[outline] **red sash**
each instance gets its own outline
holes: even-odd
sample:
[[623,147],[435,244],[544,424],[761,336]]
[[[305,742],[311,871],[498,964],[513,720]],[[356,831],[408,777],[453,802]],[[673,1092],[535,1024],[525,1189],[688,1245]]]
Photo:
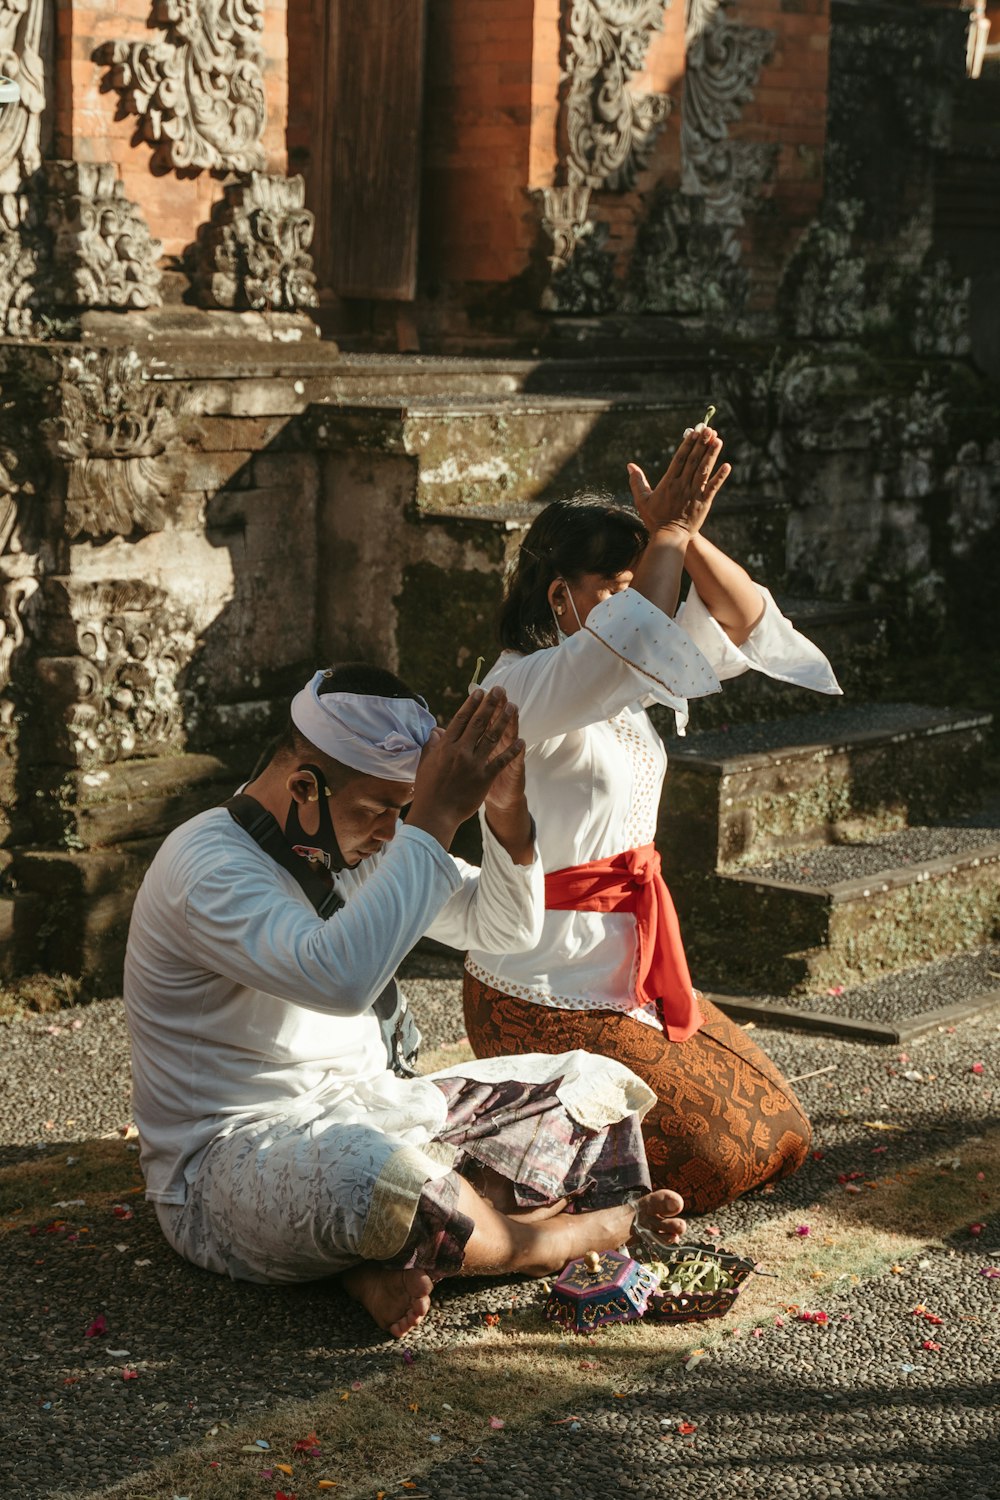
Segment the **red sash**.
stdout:
[[637,992],[639,1003],[656,1002],[659,1018],[671,1042],[684,1041],[699,1029],[702,1020],[693,991],[675,907],[661,872],[660,857],[653,844],[604,860],[599,860],[546,874],[546,909],[629,913],[635,915],[639,949]]

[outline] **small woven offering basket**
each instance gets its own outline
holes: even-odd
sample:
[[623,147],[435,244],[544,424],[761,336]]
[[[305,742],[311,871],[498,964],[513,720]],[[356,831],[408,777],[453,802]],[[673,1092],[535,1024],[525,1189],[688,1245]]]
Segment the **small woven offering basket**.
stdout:
[[658,1244],[646,1266],[657,1278],[659,1289],[651,1298],[645,1316],[648,1322],[676,1323],[720,1317],[729,1311],[746,1279],[757,1270],[755,1262],[720,1247],[698,1244],[670,1246]]

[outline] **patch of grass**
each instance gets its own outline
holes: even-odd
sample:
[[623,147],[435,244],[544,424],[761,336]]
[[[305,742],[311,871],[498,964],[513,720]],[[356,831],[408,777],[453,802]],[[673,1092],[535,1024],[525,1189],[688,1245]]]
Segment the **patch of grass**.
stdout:
[[53,1206],[56,1201],[85,1198],[88,1211],[112,1204],[144,1189],[137,1152],[126,1150],[123,1138],[80,1142],[39,1151],[26,1160],[0,1166],[0,1234],[14,1232],[28,1222],[55,1217],[58,1212]]
[[80,1003],[83,997],[83,985],[80,979],[66,974],[56,975],[34,973],[11,980],[0,986],[0,1019],[18,1019],[30,1014],[46,1014],[62,1010]]
[[[521,1307],[517,1285],[497,1287],[495,1309],[501,1320],[474,1340],[442,1351],[420,1351],[410,1366],[400,1357],[356,1391],[334,1388],[309,1401],[279,1406],[251,1426],[220,1427],[206,1443],[177,1453],[148,1471],[100,1493],[108,1500],[155,1500],[178,1493],[194,1500],[271,1500],[277,1488],[302,1497],[327,1478],[341,1500],[373,1500],[379,1491],[395,1500],[420,1494],[420,1476],[443,1457],[464,1455],[469,1465],[469,1493],[478,1488],[476,1457],[496,1436],[489,1419],[500,1418],[508,1429],[564,1420],[596,1402],[613,1402],[672,1366],[696,1347],[710,1351],[725,1339],[794,1315],[797,1310],[822,1308],[830,1296],[882,1274],[907,1274],[907,1260],[983,1215],[977,1172],[995,1173],[1000,1132],[967,1141],[942,1168],[932,1156],[851,1194],[839,1184],[809,1209],[784,1213],[755,1227],[738,1247],[777,1278],[750,1277],[730,1314],[713,1322],[661,1327],[643,1322],[611,1326],[592,1338],[572,1338],[544,1321],[536,1305]],[[315,1432],[321,1456],[304,1458],[294,1444]],[[260,1436],[272,1445],[267,1452],[243,1453]],[[273,1468],[276,1462],[290,1466],[291,1476]]]
[[458,1063],[473,1060],[474,1054],[467,1040],[463,1038],[460,1042],[440,1045],[436,1048],[422,1050],[419,1059],[419,1072],[422,1076],[457,1065]]

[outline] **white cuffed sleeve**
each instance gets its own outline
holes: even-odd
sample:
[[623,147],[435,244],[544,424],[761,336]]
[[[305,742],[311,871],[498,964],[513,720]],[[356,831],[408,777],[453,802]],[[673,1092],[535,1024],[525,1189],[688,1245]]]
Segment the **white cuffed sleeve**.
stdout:
[[[723,682],[752,669],[777,680],[826,694],[839,695],[842,691],[826,656],[784,616],[767,589],[757,585],[764,607],[761,617],[742,646],[735,645],[709,611],[693,586],[678,613],[678,622],[710,663],[718,678]],[[687,719],[686,710],[677,714],[678,732],[683,734]]]
[[841,690],[828,659],[808,638],[802,635],[782,613],[768,590],[758,585],[763,604],[763,614],[744,643],[737,647],[711,614],[693,586],[678,613],[678,622],[708,660],[721,682],[749,670],[756,670],[777,680],[828,694],[840,694]]
[[709,661],[680,625],[634,589],[625,589],[594,606],[581,630],[552,647],[521,656],[511,652],[504,653],[484,680],[486,690],[499,684],[518,707],[520,735],[531,745],[601,722],[640,700],[659,702],[678,711],[686,711],[686,700],[720,691],[720,682]]
[[495,954],[531,951],[541,939],[545,911],[544,872],[536,849],[531,865],[517,865],[495,837],[481,813],[483,856],[481,869],[454,858],[462,883],[446,903],[428,929],[428,935],[456,949],[473,949]]

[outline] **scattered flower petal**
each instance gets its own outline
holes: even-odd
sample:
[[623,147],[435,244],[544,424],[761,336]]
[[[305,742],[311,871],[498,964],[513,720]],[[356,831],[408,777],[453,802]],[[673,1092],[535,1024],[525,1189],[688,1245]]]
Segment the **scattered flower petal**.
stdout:
[[969,1230],[970,1235],[977,1237],[981,1235],[986,1227],[985,1224],[977,1222],[970,1225]]
[[491,1416],[489,1420],[489,1425],[492,1430],[502,1430],[505,1426],[505,1420],[495,1416]]
[[122,1373],[123,1380],[127,1381],[137,1379],[138,1377],[138,1372],[130,1367],[124,1367]]
[[107,1331],[107,1320],[103,1313],[97,1316],[84,1332],[84,1338],[91,1338],[103,1336]]
[[685,1436],[692,1434],[697,1431],[697,1424],[686,1421],[683,1421],[677,1424],[677,1432]]
[[797,1236],[805,1237],[811,1234],[811,1226],[807,1224],[799,1224],[794,1231]]
[[980,1060],[971,1064],[970,1068],[970,1072],[978,1075],[984,1073],[984,1065]]

